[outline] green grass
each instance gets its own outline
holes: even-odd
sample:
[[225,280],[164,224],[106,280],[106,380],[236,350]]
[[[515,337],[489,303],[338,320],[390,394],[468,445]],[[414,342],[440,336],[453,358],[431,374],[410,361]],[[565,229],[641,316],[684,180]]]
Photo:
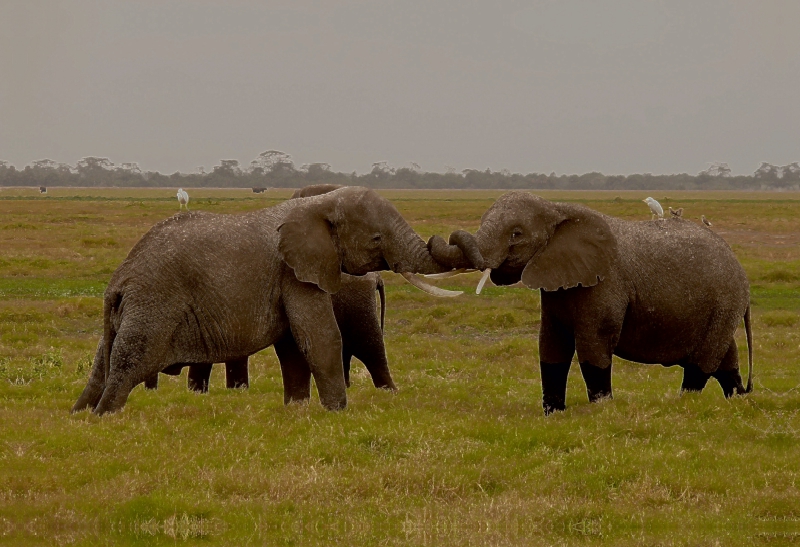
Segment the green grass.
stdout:
[[[477,273],[439,282],[440,286],[467,291],[457,299],[434,300],[387,273],[386,341],[392,374],[400,389],[395,395],[374,389],[364,368],[355,364],[346,412],[324,412],[314,394],[310,405],[283,406],[279,366],[271,348],[251,358],[251,389],[244,391],[225,390],[222,370],[215,370],[207,396],[187,392],[184,377],[162,377],[157,393],[135,388],[123,412],[101,418],[67,412],[83,388],[102,326],[102,292],[111,273],[144,231],[177,209],[171,190],[50,189],[47,198],[20,190],[0,197],[0,373],[0,538],[14,545],[180,544],[237,545],[308,545],[338,543],[361,545],[783,545],[800,539],[800,418],[800,289],[800,223],[774,195],[677,193],[667,204],[705,213],[731,244],[751,278],[756,362],[756,392],[726,401],[713,380],[703,393],[679,397],[681,370],[614,360],[614,400],[589,405],[577,366],[570,373],[566,413],[543,417],[537,354],[539,295],[526,289],[489,287],[474,296]],[[482,213],[500,192],[392,192],[386,192],[421,235],[448,234],[455,227],[474,229]],[[278,202],[288,191],[255,196],[245,191],[197,190],[190,203],[199,209],[238,212]],[[586,203],[600,211],[628,218],[642,218],[641,194],[615,192],[566,194],[543,193],[546,197]],[[744,335],[738,332],[740,360],[746,362]]]

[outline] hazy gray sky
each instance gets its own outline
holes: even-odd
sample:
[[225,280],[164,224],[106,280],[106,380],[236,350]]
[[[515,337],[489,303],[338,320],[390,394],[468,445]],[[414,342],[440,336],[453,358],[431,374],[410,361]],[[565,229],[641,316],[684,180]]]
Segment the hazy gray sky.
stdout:
[[85,0],[1,0],[0,13],[0,158],[20,167],[33,160],[48,158],[73,164],[84,155],[104,156],[115,162],[137,161],[144,169],[189,172],[202,165],[209,169],[221,159],[238,159],[245,165],[266,149],[290,152],[297,163],[328,161],[335,170],[364,172],[381,159],[398,168],[417,161],[424,170],[506,168],[516,172],[695,173],[712,161],[727,161],[735,173],[752,173],[762,160],[782,165],[800,159],[800,8],[798,0],[677,0],[403,1]]

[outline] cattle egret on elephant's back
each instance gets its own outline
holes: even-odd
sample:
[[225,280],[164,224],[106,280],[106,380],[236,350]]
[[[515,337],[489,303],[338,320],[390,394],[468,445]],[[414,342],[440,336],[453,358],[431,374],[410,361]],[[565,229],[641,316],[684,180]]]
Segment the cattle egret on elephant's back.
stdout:
[[704,225],[710,227],[712,226],[711,222],[707,220],[705,216],[703,215],[701,215],[701,220]]
[[651,196],[642,201],[647,204],[652,214],[652,220],[656,217],[663,218],[663,209],[659,203],[654,199]]
[[179,202],[179,210],[183,210],[182,209],[185,205],[188,212],[188,204],[189,198],[188,193],[181,188],[180,187],[177,193],[177,198]]

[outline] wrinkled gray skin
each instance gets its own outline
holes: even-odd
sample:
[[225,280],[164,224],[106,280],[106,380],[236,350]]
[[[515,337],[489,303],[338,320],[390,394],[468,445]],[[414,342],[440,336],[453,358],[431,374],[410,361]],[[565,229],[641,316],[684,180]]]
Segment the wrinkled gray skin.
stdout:
[[[607,216],[580,205],[553,203],[523,191],[503,194],[484,214],[475,236],[461,230],[451,235],[451,247],[435,236],[428,244],[435,258],[454,267],[492,268],[491,279],[497,285],[509,285],[521,281],[529,288],[541,290],[541,325],[539,347],[545,413],[564,409],[567,373],[576,350],[590,401],[611,397],[611,355],[642,363],[684,367],[682,390],[700,391],[712,375],[718,380],[726,397],[752,390],[752,336],[750,324],[749,285],[744,271],[726,242],[709,229],[681,218],[651,221],[627,221]],[[742,385],[734,332],[744,318],[749,350],[750,371],[747,389]]]
[[322,405],[329,410],[345,408],[347,400],[342,361],[342,339],[336,322],[330,295],[341,289],[341,273],[359,275],[387,269],[397,272],[438,273],[447,269],[433,260],[426,245],[390,203],[367,188],[348,187],[315,197],[288,201],[273,207],[249,213],[233,215],[192,212],[179,214],[157,224],[143,236],[113,275],[104,295],[104,341],[96,356],[88,384],[73,407],[73,412],[92,407],[97,415],[122,409],[132,388],[174,363],[208,363],[237,361],[275,343],[276,352],[287,357],[286,362],[298,363],[289,356],[301,354],[308,366],[282,366],[286,401],[310,398],[310,376],[314,377]]
[[[379,273],[372,272],[362,276],[350,276],[342,273],[342,287],[338,292],[331,295],[331,299],[335,318],[342,337],[343,351],[342,359],[346,386],[350,388],[350,373],[352,356],[363,362],[371,377],[375,387],[395,391],[396,387],[390,373],[384,343],[383,334],[385,311],[385,296],[384,283]],[[207,392],[212,368],[211,362],[202,364],[177,364],[168,366],[162,373],[179,376],[183,367],[190,367],[187,381],[188,389],[199,392]],[[249,386],[248,362],[246,358],[225,363],[227,388],[245,388]],[[145,381],[145,388],[150,389],[157,389],[159,375],[155,375]],[[375,294],[377,290],[380,300],[380,315],[376,309]],[[295,358],[302,358],[301,354],[294,353],[289,356]],[[287,356],[282,352],[278,358]]]
[[[385,293],[383,280],[376,271],[362,276],[350,276],[342,273],[342,288],[331,296],[334,314],[342,336],[343,348],[343,363],[346,386],[350,388],[350,376],[351,362],[353,355],[363,362],[370,374],[376,388],[397,390],[389,371],[383,337],[385,310]],[[169,366],[161,372],[170,375],[179,375],[184,367],[188,367],[187,386],[190,390],[203,393],[208,392],[212,363],[194,364],[182,363]],[[225,363],[226,388],[249,388],[248,356]],[[324,194],[343,187],[333,184],[309,185],[295,191],[290,199],[310,197]],[[158,373],[145,380],[145,389],[158,389]],[[301,359],[302,355],[296,352],[280,352],[279,357]],[[374,294],[377,290],[380,298],[380,318],[376,311]]]

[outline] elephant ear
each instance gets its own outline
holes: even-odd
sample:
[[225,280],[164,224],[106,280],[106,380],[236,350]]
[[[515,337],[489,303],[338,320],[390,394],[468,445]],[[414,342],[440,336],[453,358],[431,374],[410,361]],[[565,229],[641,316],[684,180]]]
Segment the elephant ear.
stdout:
[[278,227],[279,235],[279,253],[287,265],[292,268],[297,279],[303,282],[313,283],[328,293],[337,293],[341,286],[341,263],[333,241],[333,204],[316,202],[297,207],[290,212],[283,223]]
[[563,216],[545,247],[528,262],[522,273],[522,280],[525,285],[534,289],[540,288],[546,291],[554,291],[560,288],[566,289],[578,286],[589,287],[596,285],[606,277],[617,257],[617,242],[608,224],[601,215],[582,206],[559,204],[559,209]]

